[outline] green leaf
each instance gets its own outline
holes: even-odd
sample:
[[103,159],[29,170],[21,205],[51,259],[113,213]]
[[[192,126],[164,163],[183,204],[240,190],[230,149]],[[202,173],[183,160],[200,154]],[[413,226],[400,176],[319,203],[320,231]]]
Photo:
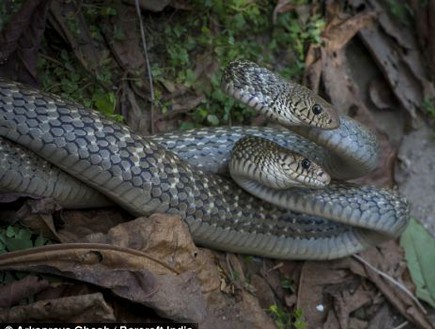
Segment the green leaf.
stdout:
[[14,251],[19,250],[32,248],[33,247],[33,243],[32,240],[23,238],[11,238],[7,240],[7,247],[9,251]]
[[217,116],[213,114],[209,114],[207,117],[207,121],[211,124],[217,126],[219,124],[219,120]]
[[186,130],[195,128],[195,125],[191,122],[184,122],[180,125],[180,129],[182,130]]
[[30,229],[24,228],[20,228],[17,232],[15,239],[18,239],[27,241],[31,241],[32,237],[32,231]]
[[15,236],[16,233],[14,227],[12,226],[8,226],[6,230],[6,236],[7,238],[11,238]]
[[100,111],[106,114],[113,114],[116,104],[116,97],[114,93],[112,92],[108,92],[106,93],[97,93],[93,95],[92,99],[94,103],[96,108]]
[[405,251],[405,256],[412,279],[417,288],[417,297],[435,307],[435,275],[433,275],[435,260],[435,240],[425,228],[416,220],[412,218],[408,227],[401,237],[400,243]]

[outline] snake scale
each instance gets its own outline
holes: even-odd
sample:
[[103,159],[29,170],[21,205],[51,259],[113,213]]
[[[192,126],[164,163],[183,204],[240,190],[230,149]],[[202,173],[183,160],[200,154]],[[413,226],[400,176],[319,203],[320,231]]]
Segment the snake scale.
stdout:
[[[366,129],[348,117],[328,113],[330,105],[305,87],[286,81],[259,67],[245,62],[237,62],[223,77],[234,82],[224,84],[227,92],[263,112],[269,102],[282,114],[275,120],[285,124],[284,116],[314,127],[293,127],[296,133],[286,128],[236,127],[209,128],[144,137],[132,131],[125,125],[111,121],[100,114],[58,97],[5,79],[0,79],[0,134],[4,139],[0,141],[0,190],[6,192],[16,190],[33,194],[57,196],[60,203],[65,206],[106,205],[110,199],[135,215],[147,215],[158,212],[180,215],[188,225],[194,241],[200,245],[221,250],[285,259],[329,259],[346,256],[400,235],[407,225],[409,218],[408,205],[397,193],[388,189],[357,185],[336,181],[357,177],[371,170],[376,163],[378,143]],[[244,136],[258,136],[272,140],[319,163],[335,180],[325,188],[291,188],[284,190],[273,190],[267,187],[260,188],[261,200],[245,192],[229,178],[216,174],[229,164],[232,147]],[[252,67],[256,77],[264,78],[266,82],[257,87],[231,76],[238,68],[241,64],[249,75]],[[269,89],[266,102],[256,94],[264,88]],[[328,126],[326,130],[315,127],[320,119]],[[294,112],[290,115],[282,109],[285,104]],[[92,192],[97,189],[104,197]]]

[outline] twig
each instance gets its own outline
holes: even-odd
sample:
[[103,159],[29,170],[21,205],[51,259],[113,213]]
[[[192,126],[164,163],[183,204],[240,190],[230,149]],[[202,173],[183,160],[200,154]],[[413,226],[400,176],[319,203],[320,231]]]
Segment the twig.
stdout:
[[135,5],[140,25],[141,36],[144,54],[147,69],[149,85],[150,89],[151,107],[150,108],[150,131],[152,135],[154,132],[154,124],[153,120],[154,114],[154,101],[155,103],[154,94],[153,79],[150,65],[148,56],[146,40],[143,21],[140,8],[139,1],[140,0],[135,0]]
[[401,329],[408,325],[409,323],[410,322],[406,321],[397,326],[392,329]]
[[361,257],[357,255],[352,255],[352,258],[353,257],[359,261],[364,264],[373,271],[387,280],[404,292],[405,294],[411,298],[424,314],[427,314],[427,312],[423,305],[419,302],[417,298],[401,283],[385,273],[376,268]]
[[279,263],[275,265],[267,270],[267,273],[274,271],[282,267],[283,265],[284,267],[284,263],[283,262],[279,262]]

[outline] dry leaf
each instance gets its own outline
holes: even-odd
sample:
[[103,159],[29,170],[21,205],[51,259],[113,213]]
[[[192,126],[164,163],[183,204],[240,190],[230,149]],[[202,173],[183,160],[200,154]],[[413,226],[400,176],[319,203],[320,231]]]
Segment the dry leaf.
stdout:
[[11,19],[7,25],[0,34],[0,71],[1,75],[35,86],[38,84],[36,68],[37,60],[37,55],[45,28],[45,24],[48,6],[50,2],[49,0],[29,0],[24,3],[16,14]]
[[[411,298],[396,286],[387,281],[365,265],[362,265],[357,261],[353,259],[349,268],[355,273],[366,277],[375,284],[382,293],[397,310],[407,319],[417,324],[423,328],[429,329],[433,327],[427,319],[425,314],[416,306]],[[409,289],[412,285],[406,273],[406,267],[403,260],[403,253],[395,241],[390,241],[377,248],[370,249],[361,254],[361,257],[373,266],[377,268],[393,278],[398,278],[402,280]]]
[[72,244],[52,245],[0,255],[0,269],[8,269],[37,272],[59,275],[93,284],[112,291],[116,295],[151,308],[164,317],[178,321],[201,322],[205,316],[205,305],[199,284],[195,277],[187,271],[180,275],[174,270],[157,260],[151,258],[144,253],[130,249],[101,244]]
[[194,271],[198,276],[204,291],[210,291],[219,288],[219,278],[212,258],[208,251],[200,250],[193,242],[188,227],[178,216],[170,215],[155,214],[147,218],[141,218],[121,224],[111,229],[107,235],[101,234],[97,234],[85,237],[82,241],[115,245],[122,247],[130,248],[144,252],[149,255],[158,260],[179,273],[187,271]]
[[9,308],[13,305],[17,304],[21,300],[31,296],[49,287],[51,285],[47,280],[41,279],[33,275],[29,275],[22,279],[2,286],[0,286],[0,308]]
[[[108,16],[106,24],[102,24],[103,32],[105,36],[112,53],[122,70],[126,72],[131,73],[135,76],[143,75],[145,78],[145,59],[142,51],[142,47],[139,33],[137,29],[136,30],[138,16],[134,7],[126,6],[119,2],[113,3],[113,7],[117,11],[117,16]],[[114,33],[122,31],[122,39]]]
[[[374,8],[379,14],[378,24],[364,28],[360,32],[360,36],[364,43],[371,53],[379,68],[382,71],[392,90],[404,109],[407,110],[416,123],[416,112],[425,99],[433,99],[435,93],[433,85],[427,78],[419,48],[415,39],[408,29],[401,28],[387,14],[380,2],[376,0],[369,0],[369,5]],[[352,0],[351,2],[354,7],[360,6],[361,0]]]
[[112,322],[116,320],[112,309],[105,301],[101,293],[94,294],[59,298],[52,300],[43,300],[27,305],[16,306],[8,309],[0,309],[0,322],[4,323],[31,322],[41,322],[82,323],[91,321],[94,322]]
[[[68,41],[76,57],[84,68],[94,75],[99,72],[102,59],[102,53],[96,49],[94,42],[91,37],[86,21],[82,13],[78,8],[75,3],[67,0],[50,1],[50,15],[49,19],[51,24],[56,30],[61,35]],[[73,19],[77,28],[72,31],[70,30],[71,26],[70,21]]]
[[322,327],[324,321],[328,314],[331,310],[331,306],[323,293],[325,286],[341,283],[348,275],[348,271],[341,269],[336,269],[337,264],[341,264],[348,261],[348,259],[328,262],[307,262],[303,265],[297,293],[298,297],[297,307],[303,310],[306,320],[313,328]]

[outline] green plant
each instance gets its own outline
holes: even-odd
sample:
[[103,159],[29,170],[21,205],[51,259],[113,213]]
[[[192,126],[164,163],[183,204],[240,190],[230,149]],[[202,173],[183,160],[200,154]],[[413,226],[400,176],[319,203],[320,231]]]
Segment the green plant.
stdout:
[[[278,67],[284,77],[298,79],[304,68],[304,59],[308,44],[321,44],[321,33],[324,26],[324,19],[318,15],[313,15],[306,18],[299,17],[298,10],[279,14],[275,24],[272,19],[276,3],[265,0],[230,0],[225,2],[210,0],[191,0],[191,11],[177,11],[150,15],[146,21],[145,28],[154,84],[155,103],[163,114],[169,114],[175,97],[186,94],[203,94],[206,100],[187,113],[180,128],[190,128],[206,125],[248,124],[252,121],[253,111],[222,92],[220,85],[221,69],[235,58],[244,58],[260,63],[273,69],[272,63],[285,63]],[[98,67],[98,72],[87,72],[70,51],[61,50],[58,55],[47,52],[45,57],[39,62],[44,88],[68,98],[78,100],[88,107],[96,108],[109,116],[119,119],[114,113],[117,98],[114,92],[116,81],[122,74],[112,55],[105,56]],[[81,14],[85,19],[90,36],[99,50],[107,48],[107,31],[111,28],[114,40],[125,40],[126,32],[117,24],[110,25],[105,23],[116,21],[120,6],[116,1],[107,1],[102,4],[88,0],[71,0],[77,2],[77,10],[65,19],[73,36],[85,27],[76,18]],[[307,5],[308,0],[298,0],[295,4]],[[137,77],[143,77],[145,72],[135,72]]]
[[433,99],[427,98],[425,99],[424,99],[422,103],[422,107],[430,117],[435,118],[435,103]]
[[[29,229],[16,224],[5,226],[6,227],[0,227],[0,254],[15,251],[46,245],[51,243],[50,239],[45,238],[42,234],[38,234],[33,232]],[[13,271],[1,271],[0,276],[0,283],[4,285],[20,280],[29,275],[27,272]],[[28,298],[32,301],[32,296]]]
[[304,317],[303,312],[301,309],[296,309],[293,314],[294,320],[293,324],[295,328],[296,329],[303,329],[307,327],[307,324]]
[[304,318],[303,312],[301,309],[297,309],[290,313],[285,310],[279,306],[275,304],[270,305],[267,311],[270,313],[273,318],[277,327],[280,329],[305,329],[307,325]]
[[38,63],[38,69],[43,89],[58,94],[67,99],[75,100],[87,107],[96,109],[105,114],[106,116],[118,121],[122,121],[122,116],[115,114],[116,104],[116,96],[114,92],[110,90],[108,86],[112,85],[112,74],[110,68],[110,62],[103,60],[98,74],[93,78],[91,74],[79,65],[71,53],[63,50],[60,53],[60,59],[62,62],[46,56],[40,56]]
[[49,243],[49,240],[45,238],[40,234],[36,234],[26,228],[16,225],[8,225],[10,226],[0,228],[0,253],[4,253],[24,249],[28,249],[33,247],[45,245],[45,244]]
[[[408,26],[412,24],[413,20],[412,18],[414,14],[412,8],[405,2],[401,2],[393,0],[387,0],[387,3],[386,3],[388,11],[396,18],[397,18],[398,22]],[[425,6],[424,3],[423,6]]]
[[283,278],[281,281],[281,284],[282,288],[292,293],[295,292],[296,288],[295,287],[295,283],[291,280],[287,278]]
[[[295,11],[279,15],[275,26],[271,20],[274,4],[267,1],[231,0],[224,2],[210,0],[206,1],[194,0],[192,4],[193,10],[186,15],[174,16],[170,24],[152,34],[154,48],[163,50],[158,59],[159,64],[153,63],[153,78],[164,86],[169,86],[167,81],[205,95],[207,101],[201,104],[189,114],[190,120],[181,126],[191,128],[196,126],[249,123],[253,115],[253,110],[237,102],[223,92],[220,87],[220,69],[208,73],[207,80],[196,74],[203,63],[216,63],[221,68],[236,58],[246,58],[267,65],[277,61],[277,57],[293,64],[284,66],[281,73],[288,78],[293,78],[303,72],[305,52],[308,44],[321,44],[321,33],[324,26],[324,19],[318,15],[311,16],[304,23]],[[164,95],[164,90],[157,90],[156,94]],[[162,88],[157,84],[156,89]]]
[[278,25],[285,29],[289,34],[279,35],[275,37],[280,38],[284,37],[289,38],[297,57],[299,64],[303,63],[308,44],[321,45],[321,34],[325,25],[324,19],[318,14],[310,16],[306,21],[301,21],[296,13],[288,12],[278,16]]

